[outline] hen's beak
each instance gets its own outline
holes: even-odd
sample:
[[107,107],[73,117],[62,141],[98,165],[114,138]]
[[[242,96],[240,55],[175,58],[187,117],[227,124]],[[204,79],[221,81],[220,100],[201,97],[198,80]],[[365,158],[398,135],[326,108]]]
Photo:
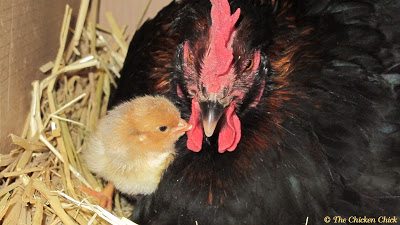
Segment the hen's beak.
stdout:
[[216,101],[210,100],[207,101],[199,102],[200,106],[202,118],[202,121],[204,132],[207,137],[211,137],[212,136],[217,125],[219,120],[224,112],[225,107],[223,105]]

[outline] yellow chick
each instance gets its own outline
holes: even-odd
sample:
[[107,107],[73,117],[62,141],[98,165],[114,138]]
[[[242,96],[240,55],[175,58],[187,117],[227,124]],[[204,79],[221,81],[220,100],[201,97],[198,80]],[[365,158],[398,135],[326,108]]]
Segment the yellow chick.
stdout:
[[181,118],[178,109],[168,100],[164,97],[158,96],[146,96],[139,97],[118,106],[109,112],[105,117],[100,120],[96,130],[89,139],[87,149],[83,153],[83,157],[87,164],[89,169],[105,180],[113,183],[118,190],[129,195],[142,194],[149,194],[155,191],[157,187],[163,172],[173,160],[175,152],[175,142],[187,131],[191,129],[191,125]]

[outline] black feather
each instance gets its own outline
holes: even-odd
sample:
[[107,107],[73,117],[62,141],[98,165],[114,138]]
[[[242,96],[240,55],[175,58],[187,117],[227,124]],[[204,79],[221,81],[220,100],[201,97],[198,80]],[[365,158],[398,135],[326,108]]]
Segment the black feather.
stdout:
[[[186,148],[186,137],[177,142],[177,157],[164,174],[157,191],[152,196],[144,196],[139,202],[133,219],[141,224],[254,224],[303,224],[309,216],[309,224],[325,224],[323,217],[329,215],[377,217],[383,215],[391,216],[400,215],[400,26],[400,1],[348,0],[299,1],[281,0],[230,0],[232,9],[241,8],[236,44],[248,54],[261,49],[263,61],[254,86],[249,89],[247,97],[237,110],[242,124],[242,139],[235,151],[222,154],[217,153],[217,137],[205,138],[201,152],[193,153]],[[182,44],[185,40],[196,41],[207,36],[210,23],[210,4],[208,0],[184,0],[171,3],[153,19],[146,22],[138,31],[131,42],[118,87],[111,102],[110,107],[134,96],[148,94],[164,94],[176,103],[187,120],[190,115],[190,97],[185,86],[182,64]],[[262,80],[267,84],[260,102],[256,108],[248,108]],[[178,84],[185,95],[180,98],[176,92]],[[201,53],[196,59],[201,60]]]

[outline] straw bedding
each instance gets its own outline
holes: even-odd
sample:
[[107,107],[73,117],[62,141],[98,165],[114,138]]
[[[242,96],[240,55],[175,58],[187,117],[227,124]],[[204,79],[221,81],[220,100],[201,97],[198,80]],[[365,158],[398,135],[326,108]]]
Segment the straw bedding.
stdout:
[[71,20],[72,9],[66,5],[60,36],[59,49],[56,58],[39,69],[48,76],[44,80],[32,82],[32,98],[31,107],[21,135],[10,135],[14,147],[9,154],[0,155],[0,223],[9,224],[135,224],[126,219],[133,208],[116,194],[114,201],[114,211],[110,213],[97,206],[95,201],[79,190],[82,185],[99,191],[103,186],[102,182],[87,169],[79,154],[85,147],[85,137],[94,129],[99,118],[106,113],[110,90],[117,85],[115,81],[119,76],[118,72],[121,68],[128,44],[125,29],[118,26],[111,14],[105,15],[112,29],[106,30],[100,27],[96,22],[98,10],[98,0],[82,0],[76,24],[72,27]]

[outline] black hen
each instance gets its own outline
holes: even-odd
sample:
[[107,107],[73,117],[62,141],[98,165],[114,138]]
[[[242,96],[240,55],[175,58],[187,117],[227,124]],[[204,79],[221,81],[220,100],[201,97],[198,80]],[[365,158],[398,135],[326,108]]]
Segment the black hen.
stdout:
[[147,94],[163,94],[175,102],[182,112],[183,117],[190,120],[196,129],[178,142],[176,159],[165,172],[157,190],[153,195],[144,197],[138,204],[133,219],[142,224],[236,224],[304,224],[308,216],[308,224],[325,224],[323,218],[328,215],[377,217],[400,215],[400,109],[399,105],[400,37],[400,2],[395,0],[367,0],[351,1],[329,0],[318,1],[314,0],[232,0],[228,3],[224,0],[184,0],[172,2],[138,30],[131,43],[118,86],[111,103],[111,107],[135,96]]

